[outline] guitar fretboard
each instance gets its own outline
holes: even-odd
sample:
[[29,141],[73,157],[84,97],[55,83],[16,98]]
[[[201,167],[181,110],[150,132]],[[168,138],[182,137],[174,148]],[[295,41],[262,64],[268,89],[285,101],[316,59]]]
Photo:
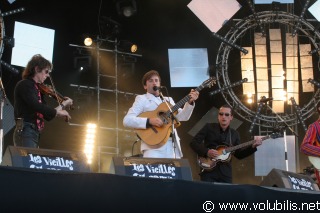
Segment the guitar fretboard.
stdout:
[[[171,106],[171,110],[168,110],[166,113],[166,115],[168,118],[171,112],[175,112],[180,108],[188,101],[190,100],[190,96],[188,95],[186,96],[178,102],[172,107]],[[202,83],[200,86],[195,89],[195,90],[199,92],[200,91],[204,88],[204,86]]]
[[[226,148],[225,150],[227,153],[232,152],[238,149],[251,145],[255,142],[255,140],[251,140],[251,141],[246,142],[235,146]],[[270,135],[266,136],[265,136],[261,138],[262,141],[270,138]]]

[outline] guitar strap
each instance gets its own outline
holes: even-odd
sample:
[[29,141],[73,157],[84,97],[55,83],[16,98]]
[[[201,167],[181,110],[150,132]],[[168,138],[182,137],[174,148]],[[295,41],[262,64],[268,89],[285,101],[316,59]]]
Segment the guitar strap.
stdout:
[[230,147],[233,146],[231,138],[231,130],[229,126],[229,145]]

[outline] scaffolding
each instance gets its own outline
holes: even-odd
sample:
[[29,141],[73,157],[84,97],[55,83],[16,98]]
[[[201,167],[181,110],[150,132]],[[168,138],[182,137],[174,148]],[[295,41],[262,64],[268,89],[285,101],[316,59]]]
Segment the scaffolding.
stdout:
[[[70,84],[71,87],[75,87],[79,89],[86,89],[96,91],[97,101],[97,121],[98,131],[96,140],[97,142],[97,154],[98,172],[102,172],[101,163],[101,155],[105,154],[113,156],[119,156],[119,131],[130,131],[123,129],[119,128],[119,94],[130,95],[134,96],[138,94],[136,94],[122,91],[118,90],[118,66],[119,54],[137,57],[141,57],[143,55],[119,51],[118,48],[118,43],[117,39],[113,40],[102,39],[97,37],[95,47],[81,46],[73,44],[69,44],[70,46],[80,48],[85,48],[94,50],[96,54],[96,80],[97,84],[96,87],[92,87],[83,85]],[[114,54],[114,74],[110,75],[106,75],[101,72],[100,63],[100,52],[102,51],[109,52]],[[108,92],[114,94],[114,98],[113,103],[115,107],[114,109],[106,109],[101,106],[101,92]],[[102,125],[101,118],[101,112],[109,112],[114,113],[115,119],[114,121],[115,123],[114,127],[107,127]],[[102,143],[101,135],[104,130],[110,131],[114,131],[115,135],[115,139],[114,144],[110,146]],[[114,89],[107,89],[101,87],[101,82],[102,78],[112,79],[114,85]],[[105,42],[113,44],[114,49],[109,49],[101,48],[101,44]],[[80,124],[71,124],[70,125],[82,125]]]

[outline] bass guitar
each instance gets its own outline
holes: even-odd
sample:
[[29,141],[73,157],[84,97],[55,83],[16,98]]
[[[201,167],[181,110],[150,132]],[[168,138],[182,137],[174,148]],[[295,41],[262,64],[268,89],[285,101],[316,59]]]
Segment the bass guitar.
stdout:
[[[202,169],[206,171],[210,171],[214,169],[218,162],[223,162],[221,163],[230,161],[231,157],[231,153],[237,150],[251,145],[255,143],[255,140],[252,140],[235,146],[229,147],[228,147],[224,145],[219,146],[215,149],[218,151],[219,155],[216,157],[215,158],[203,157],[198,156],[198,164]],[[261,138],[262,141],[266,140],[270,138],[274,139],[280,137],[280,134],[278,133],[272,133],[271,135],[265,136]]]
[[[160,104],[154,111],[150,111],[141,113],[138,117],[150,118],[151,117],[159,117],[163,123],[163,127],[157,127],[153,126],[146,129],[135,129],[137,136],[142,140],[149,145],[154,146],[160,146],[166,143],[172,131],[172,125],[176,127],[180,126],[180,122],[176,119],[171,119],[178,113],[177,110],[183,106],[186,102],[190,100],[189,94],[187,95],[173,106],[166,102]],[[198,87],[194,90],[199,91],[206,87],[210,87],[217,82],[215,78],[211,77],[205,81]],[[169,104],[170,109],[167,108]]]

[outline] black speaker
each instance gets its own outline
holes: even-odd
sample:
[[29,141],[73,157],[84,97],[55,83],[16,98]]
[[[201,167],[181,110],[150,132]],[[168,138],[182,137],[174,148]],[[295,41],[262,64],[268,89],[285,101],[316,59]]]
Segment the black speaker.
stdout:
[[292,189],[303,190],[319,191],[319,187],[318,186],[313,179],[309,176],[301,174],[297,174],[292,172],[285,171],[277,169],[272,169],[269,173],[260,184],[261,186],[265,186],[276,187]]
[[12,146],[8,146],[4,155],[1,165],[6,166],[21,167],[25,168],[44,169],[62,171],[90,172],[90,168],[86,161],[86,157],[84,153],[76,152],[70,152],[57,150],[43,149],[31,148]]
[[116,174],[130,176],[147,177],[154,178],[171,179],[175,179],[192,180],[192,176],[191,169],[189,163],[187,159],[177,159],[155,158],[149,158],[127,157],[113,157],[113,162],[111,163],[110,172]]

